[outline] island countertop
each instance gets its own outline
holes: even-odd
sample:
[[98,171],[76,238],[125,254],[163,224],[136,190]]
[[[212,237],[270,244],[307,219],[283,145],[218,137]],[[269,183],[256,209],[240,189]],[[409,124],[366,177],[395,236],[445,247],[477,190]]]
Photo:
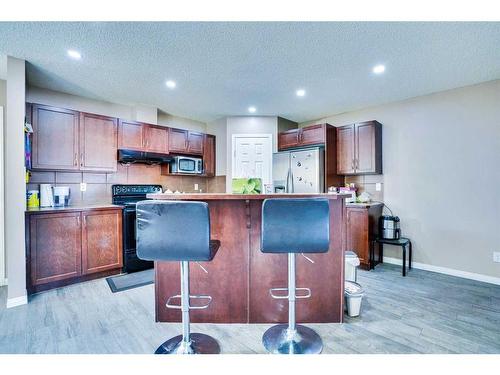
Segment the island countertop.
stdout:
[[[193,261],[190,265],[190,281],[192,294],[206,294],[214,297],[208,309],[191,311],[191,321],[209,323],[267,323],[288,322],[288,301],[283,299],[273,299],[269,292],[270,288],[287,287],[287,254],[262,253],[260,248],[262,204],[267,198],[328,198],[330,213],[330,246],[327,253],[307,254],[314,262],[313,264],[297,253],[296,279],[298,287],[311,287],[312,294],[310,299],[300,300],[297,304],[297,323],[343,322],[344,285],[345,215],[345,198],[351,195],[337,194],[212,194],[194,194],[148,194],[147,199],[169,200],[200,201],[207,202],[210,212],[211,238],[221,242],[220,248],[214,259],[209,262],[200,262],[208,273],[203,270]],[[156,320],[162,322],[181,322],[181,310],[165,308],[165,304],[169,296],[180,294],[180,269],[179,262],[155,262],[155,288]]]
[[154,194],[148,194],[147,199],[170,200],[244,200],[262,200],[272,198],[316,198],[339,199],[351,197],[351,194],[340,194],[330,193],[308,194],[285,193],[269,194],[242,194],[220,193],[180,193],[176,194],[172,193],[158,193]]

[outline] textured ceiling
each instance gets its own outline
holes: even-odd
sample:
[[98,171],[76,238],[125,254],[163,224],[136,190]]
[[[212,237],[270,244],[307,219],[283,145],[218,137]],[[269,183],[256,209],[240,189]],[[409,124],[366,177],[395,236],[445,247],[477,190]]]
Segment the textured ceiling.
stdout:
[[[206,121],[229,115],[246,115],[248,105],[257,106],[257,115],[279,115],[299,122],[337,113],[500,78],[500,23],[367,23],[363,22],[299,23],[272,22],[268,23],[71,23],[51,23],[0,23],[0,53],[25,59],[29,62],[27,71],[30,84],[77,95],[119,103],[153,105],[170,114]],[[78,49],[84,56],[79,62],[65,57],[68,48]],[[386,64],[386,73],[378,77],[370,71],[378,63]],[[165,87],[166,78],[177,81],[177,88],[171,91]],[[307,94],[303,99],[295,96],[296,88],[306,88]]]

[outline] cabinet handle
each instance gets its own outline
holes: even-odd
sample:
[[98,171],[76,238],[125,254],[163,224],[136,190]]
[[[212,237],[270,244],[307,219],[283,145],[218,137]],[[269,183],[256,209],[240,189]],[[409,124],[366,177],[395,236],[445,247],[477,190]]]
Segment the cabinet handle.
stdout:
[[78,153],[75,152],[74,157],[74,166],[77,166],[78,164]]
[[81,165],[83,168],[84,162],[84,155],[85,154],[81,153],[80,162],[81,160]]
[[79,228],[80,224],[80,216],[75,217],[77,218],[77,225]]
[[86,217],[87,216],[83,215],[83,225],[85,228],[87,223],[86,222]]
[[358,170],[359,168],[359,160],[357,159],[355,159],[355,169]]
[[351,162],[351,167],[354,172],[355,169],[355,159],[352,159]]

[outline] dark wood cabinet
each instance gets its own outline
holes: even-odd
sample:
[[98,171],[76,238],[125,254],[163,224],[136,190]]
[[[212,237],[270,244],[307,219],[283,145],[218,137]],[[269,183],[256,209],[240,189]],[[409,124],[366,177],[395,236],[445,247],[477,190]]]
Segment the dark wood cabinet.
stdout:
[[80,170],[79,151],[79,113],[75,111],[43,105],[35,104],[32,107],[33,145],[32,154],[32,169],[65,170]]
[[203,155],[204,134],[203,133],[191,131],[183,129],[169,128],[169,150],[171,153],[186,154]]
[[382,214],[383,206],[382,204],[372,204],[374,205],[362,206],[346,206],[346,213],[347,222],[346,235],[346,250],[350,250],[355,252],[359,258],[362,268],[367,269],[373,268],[375,264],[370,263],[370,249],[371,241],[378,235],[378,222],[379,218]]
[[115,118],[86,113],[80,113],[80,170],[87,171],[112,172],[116,172],[117,168],[117,136],[118,120]]
[[121,272],[122,263],[122,211],[119,207],[107,208],[78,209],[72,208],[52,210],[28,211],[26,220],[27,228],[26,233],[28,289],[31,293]]
[[382,125],[376,121],[365,122],[348,125],[337,128],[337,172],[344,175],[371,174],[382,174]]
[[299,139],[300,129],[290,129],[292,130],[285,131],[278,134],[278,150],[282,151],[290,148],[297,147],[299,143]]
[[69,213],[63,213],[34,215],[30,216],[29,229],[30,250],[28,259],[31,267],[30,277],[32,286],[36,286],[53,282],[74,278],[81,275],[81,221],[79,212],[73,212]]
[[205,137],[204,151],[203,155],[204,169],[204,176],[211,177],[215,176],[216,160],[215,155],[216,141],[214,135],[206,134]]
[[144,146],[145,138],[145,128],[142,123],[124,120],[119,119],[118,136],[118,148],[131,150],[142,151]]
[[167,127],[157,126],[147,124],[149,125],[145,125],[145,140],[144,151],[166,154],[169,152],[168,144],[168,140],[169,132]]
[[82,238],[82,274],[89,274],[122,267],[122,240],[120,234],[122,230],[122,216],[120,211],[114,210],[109,211],[82,211],[82,218],[83,225]]
[[297,129],[292,129],[278,134],[278,147],[279,151],[284,150],[291,148],[309,146],[312,145],[324,145],[326,140],[326,124],[319,124],[317,125],[313,125]]

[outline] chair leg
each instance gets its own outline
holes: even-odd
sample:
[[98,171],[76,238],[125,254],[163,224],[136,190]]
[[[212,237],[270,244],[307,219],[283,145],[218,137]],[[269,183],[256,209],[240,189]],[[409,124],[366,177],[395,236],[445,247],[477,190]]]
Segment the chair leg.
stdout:
[[289,319],[288,324],[278,324],[268,329],[264,334],[262,340],[265,347],[269,352],[277,354],[317,354],[321,353],[323,347],[321,338],[315,331],[307,327],[296,324],[295,306],[296,304],[296,253],[288,253],[288,291],[289,313]]
[[402,273],[403,277],[406,276],[406,247],[404,244],[402,247],[403,252],[402,256],[403,255],[402,269]]
[[379,263],[383,263],[383,244],[379,242],[378,241],[379,251]]
[[412,266],[412,244],[410,240],[409,243],[409,270],[411,270]]
[[189,314],[190,306],[189,261],[182,261],[180,265],[181,285],[181,301],[182,323],[182,335],[177,336],[166,341],[156,350],[155,354],[216,354],[220,353],[220,348],[218,342],[210,336],[198,333],[190,333],[190,318]]

